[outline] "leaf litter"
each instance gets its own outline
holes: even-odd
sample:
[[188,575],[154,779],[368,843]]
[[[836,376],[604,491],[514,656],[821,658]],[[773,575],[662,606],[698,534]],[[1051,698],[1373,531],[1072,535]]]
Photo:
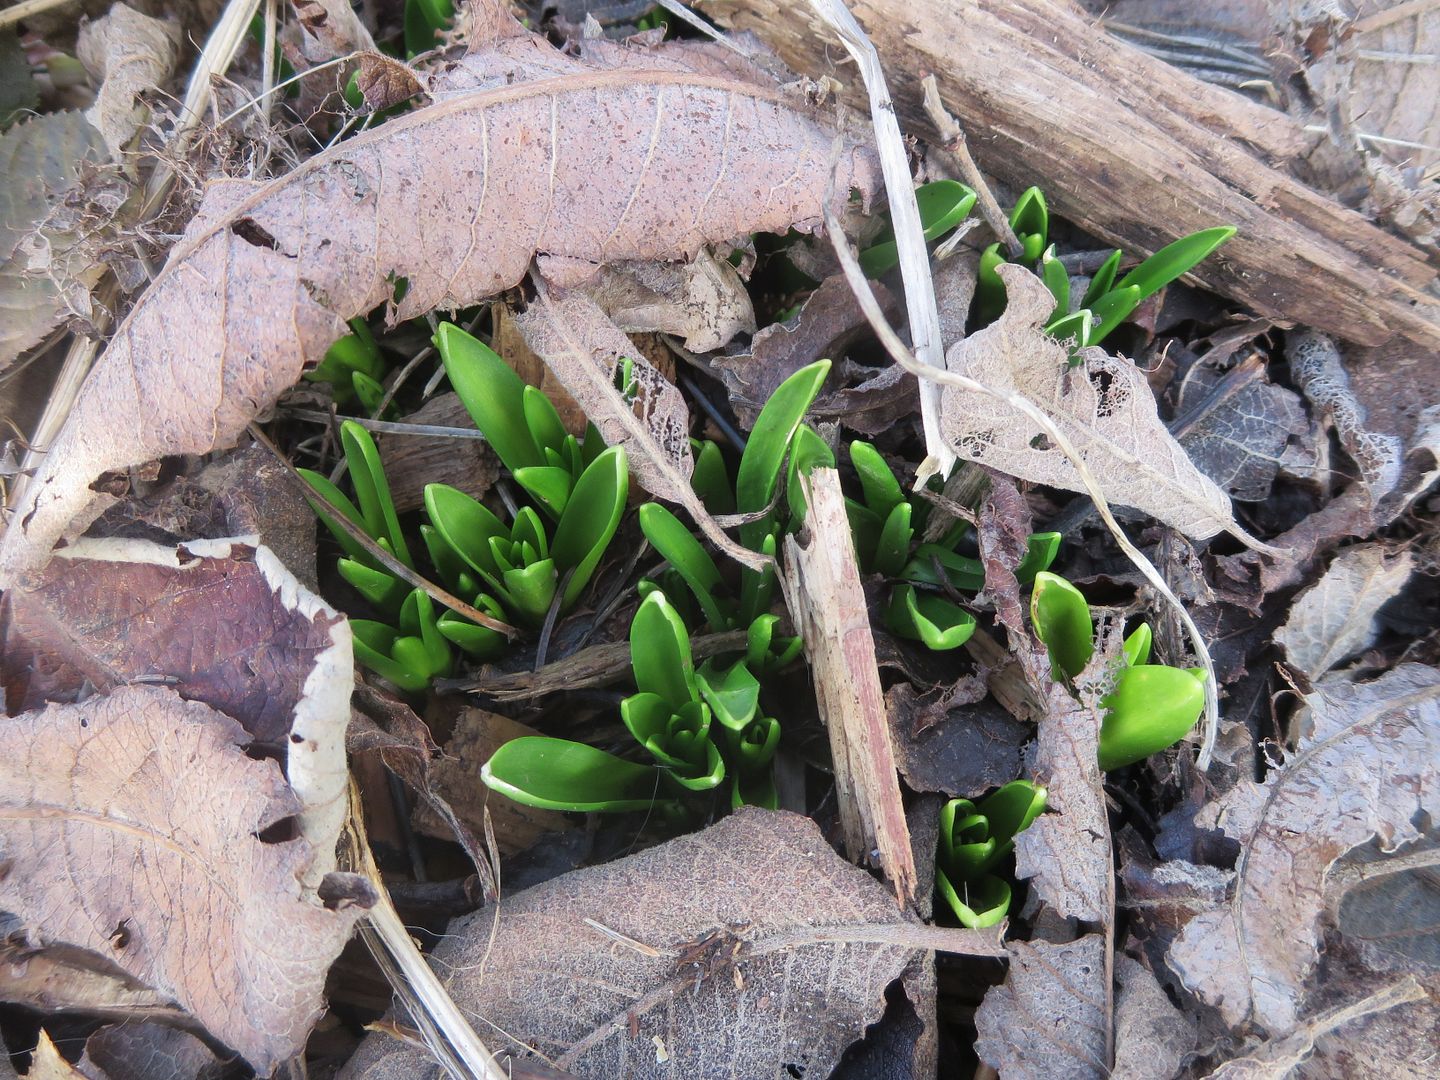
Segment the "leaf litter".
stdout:
[[[987,586],[968,608],[1005,628],[1010,653],[986,632],[964,653],[922,660],[871,624],[878,581],[837,566],[844,589],[792,588],[809,605],[818,694],[839,672],[865,682],[866,738],[891,745],[909,786],[974,796],[1022,771],[1051,787],[1050,809],[1019,841],[1017,901],[1004,952],[968,989],[978,1056],[1007,1075],[1236,1076],[1328,1075],[1339,1031],[1387,1062],[1408,1052],[1392,1025],[1432,1016],[1410,976],[1428,955],[1411,919],[1383,923],[1410,944],[1382,950],[1376,904],[1406,908],[1430,851],[1417,810],[1434,813],[1433,649],[1383,607],[1403,590],[1422,618],[1432,609],[1428,435],[1397,441],[1368,423],[1345,373],[1353,355],[1305,331],[1284,331],[1290,369],[1269,341],[1224,376],[1217,359],[1184,383],[1171,433],[1152,403],[1168,376],[1091,350],[1074,369],[1041,332],[1049,292],[1018,270],[1002,270],[1014,301],[998,323],[964,338],[975,254],[962,249],[935,269],[938,317],[954,370],[1010,395],[1013,411],[972,385],[935,387],[954,446],[992,467],[976,537]],[[103,357],[88,406],[51,454],[3,548],[6,594],[6,725],[115,709],[144,693],[212,735],[196,771],[218,754],[262,820],[303,821],[309,801],[298,713],[318,708],[330,743],[347,717],[357,762],[382,758],[418,796],[420,841],[394,821],[376,833],[411,865],[395,896],[497,895],[493,855],[531,881],[529,855],[563,847],[554,816],[507,813],[465,787],[497,738],[595,719],[627,670],[628,650],[613,643],[614,606],[578,613],[557,637],[559,660],[533,673],[513,659],[465,675],[505,717],[429,697],[423,715],[363,684],[350,715],[348,668],[313,696],[302,651],[335,649],[345,624],[259,564],[261,548],[189,510],[159,517],[145,499],[157,473],[138,469],[104,525],[232,537],[223,549],[81,540],[40,570],[56,537],[84,530],[93,479],[108,468],[232,443],[357,316],[382,306],[391,324],[530,284],[491,305],[496,347],[511,363],[519,330],[574,399],[575,434],[589,417],[626,450],[644,488],[685,507],[716,548],[740,554],[690,489],[695,398],[719,370],[741,421],[790,370],[827,355],[848,386],[822,395],[810,417],[837,454],[835,421],[875,439],[890,462],[914,458],[916,383],[901,365],[873,368],[855,305],[838,275],[803,295],[797,325],[756,327],[756,232],[812,227],[854,187],[869,199],[875,160],[847,140],[832,196],[833,133],[760,50],[588,38],[560,53],[483,4],[465,13],[471,54],[415,68],[367,52],[355,62],[368,107],[419,104],[266,184],[219,182]],[[509,896],[457,922],[434,955],[460,1005],[504,1030],[485,1034],[519,1075],[546,1075],[532,1048],[578,1075],[760,1075],[780,1065],[822,1076],[870,1023],[864,1077],[880,1049],[930,1041],[935,965],[880,883],[841,861],[802,818],[750,810],[688,837]],[[1299,714],[1229,702],[1217,767],[1200,776],[1184,753],[1101,776],[1093,751],[1119,636],[1118,615],[1076,698],[1050,679],[1013,575],[1030,530],[1053,518],[1069,492],[1089,493],[1163,522],[1141,544],[1263,535],[1294,550],[1160,565],[1224,578],[1224,587],[1175,588],[1232,627],[1237,603],[1270,620],[1225,666],[1264,703],[1278,644],[1305,697]],[[27,934],[27,964],[66,979],[97,1009],[185,1007],[262,1072],[295,1051],[321,1006],[316,982],[371,894],[362,878],[331,878],[337,824],[229,831],[223,850],[288,855],[256,900],[299,905],[321,926],[287,1012],[259,1037],[133,943],[162,941],[162,907],[52,936],[46,924],[0,922]],[[68,1076],[207,1075],[209,1051],[180,1029],[135,1023],[94,1033],[77,1063],[46,1047],[43,1068]],[[300,53],[287,29],[287,60],[312,64],[373,46],[363,15],[324,0],[298,5]],[[426,1075],[411,1021],[438,1047],[422,1011],[396,1010],[345,1075]],[[1373,204],[1418,239],[1427,219],[1394,164],[1369,158]],[[615,127],[623,176],[597,210],[581,190],[599,174],[593,142],[573,139],[572,123]],[[50,962],[84,930],[134,978],[119,988]],[[679,335],[691,371],[682,392],[624,334],[641,328]],[[1100,544],[1074,529],[1061,557],[1106,597],[1132,580],[1108,570]],[[120,146],[146,98],[118,76],[99,81],[108,141]],[[432,884],[422,877],[445,839],[458,839],[480,877]],[[731,152],[772,150],[774,128],[793,140],[780,152],[793,184],[757,210],[778,177]],[[928,881],[934,827],[909,806],[917,870]],[[160,406],[130,433],[99,420],[132,403]],[[633,846],[604,825],[585,839],[594,860]],[[31,856],[0,830],[0,866],[30,875]],[[813,557],[829,556],[849,532],[838,510]],[[734,634],[697,636],[696,659],[735,647]],[[65,269],[27,241],[25,274]],[[264,992],[264,959],[256,976],[228,974],[237,995]],[[622,398],[612,380],[623,356],[641,392]],[[929,942],[994,958],[977,936]],[[885,1009],[886,988],[898,978],[914,1001]],[[436,467],[420,462],[404,485],[410,500]],[[477,496],[507,497],[492,475],[473,477]],[[415,439],[402,431],[386,436],[386,463]],[[435,153],[461,129],[473,154]],[[1073,444],[1065,455],[1021,399]],[[828,634],[858,674],[814,646]],[[332,989],[338,1017],[364,995]],[[34,214],[47,214],[60,187],[47,182]],[[132,741],[168,750],[152,723]],[[796,253],[821,279],[835,264]],[[376,794],[356,764],[368,818]],[[520,220],[496,226],[487,202]],[[160,1064],[127,1074],[127,1055]]]

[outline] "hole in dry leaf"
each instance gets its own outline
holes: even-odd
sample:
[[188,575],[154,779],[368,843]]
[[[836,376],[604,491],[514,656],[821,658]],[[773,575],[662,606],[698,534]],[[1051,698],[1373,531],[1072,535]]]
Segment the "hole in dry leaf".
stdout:
[[299,835],[297,819],[292,816],[281,819],[252,835],[261,842],[267,844],[282,844],[296,839]]
[[253,246],[267,248],[271,250],[279,250],[278,240],[251,217],[245,217],[237,220],[230,226],[231,231],[241,239]]

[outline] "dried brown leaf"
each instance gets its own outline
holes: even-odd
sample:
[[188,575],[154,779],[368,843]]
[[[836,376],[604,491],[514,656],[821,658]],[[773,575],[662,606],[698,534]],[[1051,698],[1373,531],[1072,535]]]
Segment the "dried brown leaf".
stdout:
[[[88,484],[101,472],[166,454],[206,452],[229,443],[345,331],[345,320],[393,300],[397,279],[408,283],[393,318],[466,306],[518,283],[538,252],[556,260],[587,263],[692,257],[705,243],[754,232],[816,227],[834,167],[833,137],[776,91],[721,78],[666,72],[571,70],[557,77],[448,98],[334,146],[268,185],[217,184],[162,270],[115,333],[24,497],[0,546],[0,577],[7,581],[39,564],[87,499]],[[839,156],[836,200],[871,189],[872,158],[854,146]],[[653,463],[631,454],[642,478]]]
[[[105,153],[100,134],[79,111],[44,114],[15,125],[0,137],[0,314],[0,371],[9,365],[18,355],[41,341],[66,311],[66,301],[58,284],[47,277],[30,273],[32,236],[60,195],[76,181],[87,162],[104,161]],[[46,233],[40,239],[53,253],[73,242],[73,237]]]
[[[873,929],[908,925],[881,883],[836,856],[810,820],[796,815],[745,808],[716,825],[614,863],[575,872],[511,897],[498,908],[457,921],[435,952],[435,962],[460,1007],[582,1077],[707,1078],[829,1074],[844,1048],[884,1012],[884,991],[915,955],[911,949],[864,940]],[[371,1035],[341,1074],[347,1080],[429,1080],[440,1074],[421,1051]]]
[[[353,902],[333,911],[300,884],[317,854],[300,838],[271,843],[260,838],[265,831],[300,812],[300,804],[273,762],[246,756],[247,736],[235,721],[160,687],[128,686],[80,705],[53,705],[0,723],[0,848],[9,872],[0,881],[0,907],[13,911],[40,936],[91,950],[181,1003],[215,1035],[266,1074],[301,1048],[321,1008],[325,974],[363,910]],[[369,884],[351,875],[330,875],[321,889],[366,901]]]
[[1332,563],[1321,579],[1295,599],[1285,624],[1275,632],[1275,640],[1285,648],[1288,662],[1315,682],[1346,659],[1370,647],[1378,633],[1374,620],[1381,606],[1398,595],[1411,575],[1414,561],[1410,551],[1402,551],[1390,558],[1379,543],[1346,548]]
[[368,108],[377,112],[392,107],[424,93],[425,88],[413,69],[399,60],[378,52],[366,52],[359,56],[355,84]]
[[174,65],[180,34],[180,24],[149,17],[122,3],[114,3],[105,15],[80,27],[76,54],[99,87],[94,104],[85,114],[90,123],[100,131],[112,160],[123,161],[126,149],[148,113],[140,97],[155,90],[167,79]]
[[86,1041],[81,1067],[87,1071],[94,1069],[106,1080],[218,1080],[222,1072],[221,1062],[202,1041],[188,1032],[154,1023],[139,1023],[107,1026],[92,1034]]
[[974,1017],[977,1029],[976,1054],[1008,1080],[1052,1080],[1056,1077],[1086,1080],[1108,1076],[1105,1013],[1105,937],[1093,934],[1063,945],[1042,941],[1009,943],[1010,969],[1005,983],[988,990]]
[[680,337],[688,350],[704,353],[726,346],[739,333],[755,333],[755,317],[750,297],[736,269],[726,260],[717,258],[710,250],[704,249],[689,263],[629,263],[602,268],[595,283],[586,290],[620,330],[629,333],[658,331]]
[[1120,987],[1116,1002],[1115,1059],[1110,1075],[1115,1080],[1169,1080],[1180,1073],[1183,1060],[1195,1048],[1198,1024],[1194,1016],[1184,1014],[1175,1006],[1150,970],[1123,953],[1116,956],[1115,974]]
[[344,818],[347,784],[343,743],[353,679],[351,632],[344,618],[303,587],[272,553],[249,540],[196,541],[176,547],[141,540],[85,539],[63,550],[37,579],[35,589],[9,589],[0,602],[0,670],[8,707],[14,712],[36,709],[51,700],[72,700],[85,684],[106,691],[140,680],[165,680],[184,698],[204,702],[239,723],[257,743],[284,757],[288,779],[304,805],[299,830],[317,851],[311,884],[334,867],[334,850]]
[[1327,681],[1308,696],[1297,753],[1263,783],[1244,782],[1202,809],[1195,820],[1201,828],[1219,828],[1240,842],[1230,903],[1193,919],[1170,951],[1169,962],[1189,988],[1236,1025],[1252,1017],[1275,1037],[1296,1030],[1305,980],[1317,962],[1319,925],[1323,910],[1326,877],[1336,859],[1376,836],[1388,850],[1419,837],[1414,820],[1419,813],[1435,814],[1440,804],[1440,670],[1405,663],[1369,684]]
[[[995,323],[952,347],[946,358],[948,368],[1006,394],[1019,394],[1041,409],[1067,435],[1111,501],[1138,509],[1199,540],[1227,530],[1249,542],[1232,517],[1228,498],[1198,470],[1162,424],[1143,372],[1131,361],[1088,349],[1082,367],[1069,368],[1066,348],[1040,329],[1054,307],[1054,298],[1036,276],[1017,266],[1000,266],[1009,296],[1007,309]],[[1023,413],[991,397],[947,385],[942,401],[942,428],[960,456],[1026,480],[1078,492],[1086,490],[1070,460]]]
[[982,698],[977,701],[964,679],[955,686],[917,693],[910,682],[899,682],[884,694],[899,769],[912,791],[940,792],[952,797],[978,797],[989,790],[1016,778],[1020,772],[1020,748],[1032,734],[1029,725],[1020,723],[987,696],[983,683],[977,689]]
[[360,50],[374,50],[374,41],[348,0],[293,0],[292,4],[302,31],[302,48],[307,58],[313,61],[322,62]]

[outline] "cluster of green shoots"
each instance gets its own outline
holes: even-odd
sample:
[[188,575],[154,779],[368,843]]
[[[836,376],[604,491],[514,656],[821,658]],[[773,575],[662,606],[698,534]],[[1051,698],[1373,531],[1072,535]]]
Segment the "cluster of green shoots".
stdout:
[[[1221,226],[1192,233],[1164,247],[1116,280],[1124,255],[1117,248],[1103,262],[1080,297],[1072,297],[1070,276],[1049,239],[1050,223],[1047,202],[1039,188],[1031,187],[1020,196],[1008,220],[1022,250],[1009,256],[998,241],[987,246],[980,255],[972,317],[981,327],[994,321],[1006,307],[1006,290],[996,268],[1006,261],[1024,265],[1037,272],[1056,299],[1045,329],[1059,340],[1070,340],[1077,349],[1098,344],[1134,313],[1140,303],[1194,268],[1234,234],[1234,226]],[[922,186],[916,193],[925,239],[935,240],[964,220],[975,206],[976,193],[957,181],[943,180]],[[898,257],[893,237],[887,235],[861,254],[861,266],[872,278],[896,266]]]
[[[583,442],[566,433],[553,405],[537,388],[526,386],[492,350],[452,324],[441,324],[435,339],[452,385],[474,421],[532,503],[518,507],[508,525],[482,503],[456,488],[434,482],[424,489],[425,522],[419,531],[433,571],[449,590],[496,620],[533,631],[570,610],[588,585],[618,527],[629,492],[628,466],[622,448],[606,448],[592,425]],[[417,565],[397,514],[377,448],[367,430],[351,420],[341,424],[341,440],[355,496],[354,502],[322,474],[301,470],[317,496],[311,503],[345,550],[337,570],[388,621],[352,619],[357,659],[405,691],[418,692],[453,669],[452,645],[476,660],[496,657],[507,645],[506,635],[448,610],[437,616],[430,594],[403,581],[335,519],[342,514],[392,557],[413,571]]]

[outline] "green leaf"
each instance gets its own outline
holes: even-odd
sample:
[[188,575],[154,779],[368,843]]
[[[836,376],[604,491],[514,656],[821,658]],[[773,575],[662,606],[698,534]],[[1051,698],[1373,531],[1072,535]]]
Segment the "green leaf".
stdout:
[[478,579],[456,550],[448,543],[434,526],[428,523],[420,525],[420,533],[431,562],[440,578],[454,594],[464,597],[475,594],[481,587]]
[[502,744],[481,769],[481,778],[487,786],[523,804],[546,809],[587,812],[610,812],[648,810],[654,803],[661,776],[653,766],[635,763],[585,744],[540,736],[525,736]]
[[1045,788],[1027,780],[1015,780],[1003,786],[980,801],[976,809],[987,820],[989,837],[994,845],[993,853],[977,867],[977,873],[983,873],[992,869],[1013,850],[1014,837],[1025,831],[1045,809],[1048,793]]
[[1041,275],[1042,279],[1056,301],[1056,305],[1050,317],[1051,321],[1060,319],[1069,314],[1070,282],[1068,273],[1061,261],[1056,257],[1053,243],[1044,252],[1041,257]]
[[623,723],[640,746],[646,746],[656,740],[662,740],[668,733],[670,720],[676,709],[666,700],[653,692],[644,691],[622,698],[620,709]]
[[1026,261],[1033,261],[1045,247],[1048,234],[1048,208],[1044,195],[1038,187],[1032,186],[1022,193],[1015,206],[1010,217],[1010,224],[1023,245],[1032,236],[1038,238],[1038,244],[1034,254],[1026,253]]
[[987,246],[982,252],[978,262],[976,287],[973,307],[976,318],[981,325],[987,325],[995,320],[1005,308],[1007,300],[1005,286],[997,271],[998,266],[1008,261],[1002,252],[1000,244],[996,242]]
[[[742,566],[740,573],[740,588],[739,621],[741,625],[748,625],[769,610],[776,582],[776,575],[772,562],[759,571]],[[763,537],[759,545],[759,552],[773,560],[776,552],[777,540],[775,533],[771,532]]]
[[574,477],[568,469],[555,466],[523,467],[513,473],[515,481],[543,507],[556,520],[563,514],[574,484]]
[[576,483],[557,526],[552,551],[557,565],[572,573],[561,605],[566,609],[574,604],[588,584],[616,531],[628,496],[628,467],[624,450],[617,446],[606,450],[587,467]]
[[854,440],[849,445],[850,460],[860,480],[865,507],[882,520],[892,512],[894,507],[907,500],[899,482],[879,451],[870,443],[860,440]]
[[862,572],[873,572],[876,550],[884,524],[881,518],[867,507],[853,499],[846,497],[844,501],[857,559]]
[[494,538],[510,539],[510,532],[492,512],[467,494],[447,485],[433,483],[427,485],[424,491],[425,508],[432,524],[446,543],[468,564],[489,581],[495,582],[500,569],[494,560],[490,541]]
[[1112,288],[1122,257],[1122,252],[1116,248],[1091,279],[1080,305],[1081,308],[1088,308]]
[[386,571],[374,568],[367,563],[342,557],[337,563],[337,568],[342,578],[377,608],[388,614],[396,614],[412,586]]
[[[946,179],[925,184],[916,189],[915,193],[925,241],[930,241],[940,237],[964,220],[973,208],[977,197],[975,192],[967,186],[956,181]],[[877,278],[899,264],[898,247],[893,238],[893,229],[886,229],[883,238],[860,254],[860,265],[867,277]]]
[[680,618],[663,593],[656,592],[645,598],[632,620],[630,635],[632,668],[637,688],[643,693],[653,693],[669,704],[672,711],[697,698],[688,632]]
[[774,717],[755,717],[748,725],[738,729],[727,727],[722,728],[720,735],[727,756],[733,764],[732,775],[750,775],[768,770],[774,757],[782,733],[780,724]]
[[535,444],[542,452],[547,449],[561,450],[571,438],[565,430],[559,415],[550,399],[540,389],[526,384],[522,392],[522,408],[526,424]]
[[731,621],[724,614],[713,592],[722,586],[722,578],[714,561],[695,537],[672,512],[657,503],[646,503],[639,508],[638,515],[642,532],[656,551],[677,573],[698,602],[711,629],[718,632],[729,628]]
[[1176,743],[1192,729],[1204,706],[1204,683],[1187,669],[1156,665],[1139,665],[1123,668],[1119,673],[1114,690],[1100,701],[1106,710],[1099,735],[1099,765],[1104,772],[1139,761]]
[[[1075,349],[1083,348],[1094,343],[1094,327],[1095,317],[1091,310],[1083,308],[1068,315],[1055,319],[1046,325],[1045,330],[1052,337],[1059,341],[1072,341]],[[1078,359],[1074,359],[1071,366],[1078,363]]]
[[[899,576],[909,582],[934,588],[939,588],[946,584],[958,591],[974,592],[983,588],[985,580],[983,567],[979,560],[959,554],[940,544],[926,543],[918,546],[909,562],[903,568]],[[945,578],[936,569],[937,563]]]
[[726,769],[724,761],[715,745],[707,740],[703,744],[705,755],[704,765],[688,773],[672,769],[665,773],[667,780],[691,792],[703,792],[712,790],[720,785],[725,779]]
[[424,653],[426,669],[433,675],[448,674],[452,668],[453,657],[446,639],[438,631],[434,603],[431,597],[422,589],[414,588],[406,598],[399,613],[399,627],[406,635],[417,636]]
[[378,381],[385,369],[384,359],[364,318],[353,318],[348,323],[352,332],[342,337],[330,346],[319,364],[304,376],[308,381],[329,382],[342,386],[350,384],[351,376],[358,372]]
[[451,385],[475,423],[507,469],[513,473],[522,468],[544,466],[547,462],[532,434],[525,418],[524,397],[525,384],[493,350],[452,323],[441,323],[434,339]]
[[510,530],[510,540],[519,550],[515,556],[519,561],[518,565],[550,557],[552,553],[545,526],[538,514],[532,507],[524,506],[517,511]]
[[[452,611],[445,611],[436,622],[438,631],[473,659],[481,660],[490,659],[502,654],[509,645],[505,635],[470,621]],[[503,621],[506,617],[503,609],[498,602],[487,594],[476,594],[472,606],[495,618]]]
[[[386,397],[385,387],[377,380],[362,372],[357,371],[352,373],[350,379],[352,387],[363,411],[377,419],[383,418],[379,408]],[[384,414],[394,414],[393,405],[385,407]]]
[[767,613],[760,615],[751,621],[747,630],[747,645],[745,662],[751,669],[763,677],[781,669],[793,661],[803,650],[803,640],[797,636],[775,638],[774,631],[779,622],[779,616]]
[[409,568],[415,568],[398,518],[378,450],[370,433],[354,421],[344,421],[340,427],[340,437],[355,489],[359,508],[368,532],[376,539],[387,539],[396,558]]
[[901,502],[893,507],[886,519],[876,545],[873,563],[874,571],[885,576],[894,576],[899,574],[905,564],[913,536],[911,521],[912,508],[910,502]]
[[366,528],[362,515],[354,503],[323,475],[312,470],[300,468],[296,470],[320,498],[316,499],[307,496],[307,500],[318,517],[334,536],[342,548],[352,560],[369,565],[374,564],[374,556],[339,526],[334,515],[338,512],[362,530]]
[[437,47],[437,32],[445,29],[454,15],[450,0],[405,0],[403,15],[404,38],[407,57],[411,57]]
[[942,896],[962,925],[971,929],[982,929],[994,926],[1001,922],[1008,913],[1011,901],[1011,888],[1007,882],[991,874],[973,882],[952,883],[944,871],[937,868],[937,886]]
[[720,448],[712,440],[705,440],[698,443],[694,469],[691,478],[692,487],[712,515],[726,515],[735,513],[735,492],[730,480]]
[[[736,482],[736,507],[738,513],[751,514],[766,510],[774,496],[790,444],[807,410],[818,394],[830,367],[830,360],[820,360],[800,369],[781,383],[758,415],[740,462]],[[741,526],[740,543],[755,551],[772,526],[771,514]]]
[[540,559],[505,572],[502,576],[504,598],[514,609],[518,620],[532,627],[538,627],[543,624],[553,603],[559,580],[559,573],[554,559]]
[[415,693],[424,691],[429,685],[430,675],[422,670],[415,670],[391,657],[391,651],[399,637],[394,628],[369,620],[351,619],[350,624],[352,630],[354,655],[357,661],[406,692]]
[[1141,623],[1131,634],[1127,636],[1123,644],[1123,652],[1126,665],[1132,667],[1146,664],[1150,657],[1153,635],[1148,623]]
[[732,775],[731,802],[732,809],[738,809],[744,805],[756,806],[764,809],[775,810],[779,808],[778,795],[772,770],[764,770],[749,776]]
[[713,661],[708,661],[696,671],[695,682],[698,691],[709,708],[714,719],[727,729],[735,733],[741,732],[754,718],[759,705],[760,682],[742,660],[722,670],[716,670]]
[[1146,298],[1191,270],[1235,234],[1236,230],[1234,226],[1220,226],[1190,234],[1165,246],[1132,270],[1121,280],[1117,289],[1133,286],[1138,288],[1140,300]]
[[975,618],[947,599],[930,593],[920,593],[908,584],[899,584],[892,592],[886,615],[887,627],[900,636],[920,641],[933,651],[944,651],[957,648],[970,638],[976,626]]
[[797,530],[803,523],[807,507],[800,479],[801,475],[806,475],[816,466],[835,467],[834,454],[820,435],[807,425],[802,424],[796,431],[792,444],[787,471],[787,496],[791,517],[789,525],[791,530]]
[[1095,302],[1091,310],[1095,324],[1089,335],[1088,344],[1098,344],[1131,315],[1142,299],[1140,291],[1137,286],[1126,286],[1122,284],[1109,292]]
[[1083,670],[1093,654],[1093,628],[1088,603],[1078,589],[1062,577],[1046,572],[1036,574],[1031,599],[1031,618],[1036,635],[1049,651],[1053,678],[1074,678]]
[[1032,533],[1027,539],[1027,552],[1014,572],[1021,585],[1029,585],[1037,573],[1048,569],[1057,555],[1062,541],[1062,535],[1057,532]]

